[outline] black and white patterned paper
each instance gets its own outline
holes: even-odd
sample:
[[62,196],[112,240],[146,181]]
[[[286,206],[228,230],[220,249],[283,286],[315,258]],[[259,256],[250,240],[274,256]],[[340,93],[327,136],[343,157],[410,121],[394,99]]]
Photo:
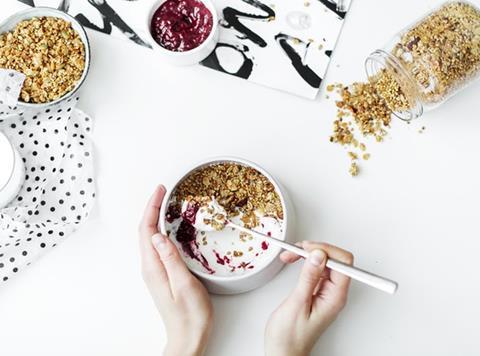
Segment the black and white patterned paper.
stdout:
[[[215,50],[202,64],[207,67],[256,83],[311,99],[315,98],[328,67],[331,55],[339,36],[351,1],[343,0],[343,6],[339,7],[339,0],[212,0],[217,9],[220,20],[220,40]],[[140,45],[151,47],[145,40],[144,30],[146,17],[151,1],[127,0],[15,0],[31,6],[53,6],[69,13],[82,23],[85,27],[128,40]]]
[[[26,170],[25,182],[16,198],[6,207],[0,210],[0,284],[7,281],[41,255],[52,248],[81,225],[87,218],[94,202],[95,194],[92,154],[92,145],[89,135],[92,129],[92,119],[75,107],[78,99],[74,97],[54,106],[41,110],[22,110],[17,106],[4,107],[0,113],[0,130],[8,137],[23,159]],[[11,82],[11,71],[0,70],[0,97],[6,91],[6,83]],[[18,98],[18,92],[11,95]]]
[[337,1],[323,0],[214,0],[221,18],[220,22],[221,28],[219,42],[215,50],[203,63],[208,67],[260,84],[285,91],[311,99],[315,98],[330,61],[330,57],[342,28],[346,12],[337,10]]

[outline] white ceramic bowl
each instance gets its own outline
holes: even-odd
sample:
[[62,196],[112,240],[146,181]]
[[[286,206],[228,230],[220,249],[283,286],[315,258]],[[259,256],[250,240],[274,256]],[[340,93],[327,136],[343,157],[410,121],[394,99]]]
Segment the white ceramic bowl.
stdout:
[[18,193],[25,179],[25,169],[24,164],[17,150],[12,145],[6,136],[0,131],[0,209],[6,206],[9,202],[13,200]]
[[216,46],[219,37],[218,20],[218,16],[215,8],[213,4],[210,0],[199,0],[211,11],[213,23],[212,25],[212,29],[208,37],[197,47],[187,51],[179,52],[171,51],[161,46],[153,37],[151,33],[151,24],[152,18],[155,12],[166,0],[155,0],[152,4],[147,14],[144,25],[145,27],[145,31],[154,50],[158,54],[167,62],[173,65],[180,66],[185,66],[197,64],[206,58],[209,54],[213,52]]
[[[281,250],[277,247],[270,245],[276,250],[263,266],[257,269],[239,276],[217,276],[193,269],[191,270],[204,284],[210,293],[219,294],[236,294],[245,292],[262,286],[269,282],[281,269],[283,265],[279,258]],[[294,226],[294,211],[287,194],[285,190],[269,173],[259,166],[254,163],[240,158],[230,157],[217,157],[215,158],[207,159],[195,165],[179,178],[171,189],[169,189],[162,204],[159,222],[159,228],[164,235],[166,231],[166,223],[165,216],[169,201],[172,194],[181,182],[194,171],[213,164],[226,163],[234,163],[253,168],[263,174],[274,186],[281,200],[284,214],[283,227],[283,235],[276,237],[289,242],[293,236]]]
[[85,67],[82,76],[72,90],[61,97],[53,101],[45,103],[26,103],[19,100],[18,105],[19,107],[39,109],[54,105],[74,95],[84,82],[89,70],[90,62],[90,47],[87,35],[83,27],[76,19],[62,11],[53,8],[45,7],[35,7],[20,11],[9,17],[0,24],[0,33],[8,32],[14,29],[19,22],[30,19],[34,17],[53,17],[62,19],[71,23],[73,29],[77,32],[85,47]]

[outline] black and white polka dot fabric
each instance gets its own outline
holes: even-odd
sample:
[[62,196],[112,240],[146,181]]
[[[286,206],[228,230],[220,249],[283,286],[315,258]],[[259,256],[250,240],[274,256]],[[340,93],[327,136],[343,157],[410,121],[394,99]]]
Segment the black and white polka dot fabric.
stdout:
[[[93,172],[92,145],[89,135],[92,129],[92,119],[75,107],[79,97],[75,97],[41,111],[21,110],[9,101],[0,105],[0,130],[7,136],[18,151],[25,164],[25,181],[17,197],[6,207],[0,210],[0,285],[9,280],[32,262],[36,258],[52,248],[81,225],[87,218],[95,198],[95,188]],[[0,78],[7,75],[11,72],[0,70]],[[4,92],[3,83],[0,79],[0,90]]]

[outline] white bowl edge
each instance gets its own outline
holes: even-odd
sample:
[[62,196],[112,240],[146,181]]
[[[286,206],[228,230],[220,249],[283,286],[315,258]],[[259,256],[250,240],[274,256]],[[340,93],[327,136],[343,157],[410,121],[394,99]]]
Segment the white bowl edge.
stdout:
[[[267,283],[281,270],[284,265],[279,258],[281,251],[279,247],[277,251],[265,265],[253,272],[238,276],[216,276],[191,269],[191,272],[195,275],[200,278],[210,292],[216,294],[237,294],[249,291],[257,288]],[[165,217],[167,205],[178,184],[194,171],[201,168],[212,164],[229,162],[236,163],[254,168],[267,177],[274,186],[280,197],[284,214],[283,225],[284,223],[284,230],[281,239],[287,241],[292,241],[294,225],[294,217],[295,213],[287,192],[283,186],[271,175],[267,171],[257,164],[248,160],[242,158],[230,156],[219,156],[202,160],[191,166],[174,184],[167,192],[162,203],[159,221],[159,227],[161,232],[165,234]]]

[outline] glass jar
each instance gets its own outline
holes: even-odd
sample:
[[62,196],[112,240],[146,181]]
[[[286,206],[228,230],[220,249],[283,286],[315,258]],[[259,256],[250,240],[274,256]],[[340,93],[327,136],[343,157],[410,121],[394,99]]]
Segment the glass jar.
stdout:
[[440,105],[480,76],[480,9],[468,2],[462,1],[448,1],[396,35],[384,48],[375,51],[366,59],[365,68],[370,81],[375,80],[383,73],[389,73],[395,78],[408,101],[408,107],[399,108],[389,107],[400,119],[409,120],[420,117],[424,112]]
[[0,209],[6,206],[18,193],[25,179],[25,166],[17,150],[12,145],[6,136],[0,131]]

